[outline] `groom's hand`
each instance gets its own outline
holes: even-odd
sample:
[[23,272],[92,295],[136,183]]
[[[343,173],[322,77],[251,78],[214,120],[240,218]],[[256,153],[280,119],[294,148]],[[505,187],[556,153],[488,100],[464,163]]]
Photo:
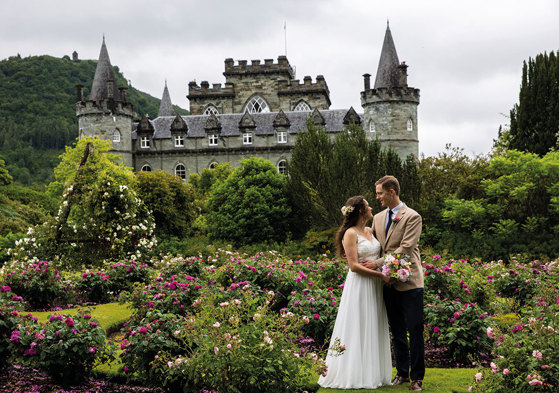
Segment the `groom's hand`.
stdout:
[[367,268],[372,270],[376,270],[378,267],[377,262],[374,260],[364,260],[362,263],[363,266]]

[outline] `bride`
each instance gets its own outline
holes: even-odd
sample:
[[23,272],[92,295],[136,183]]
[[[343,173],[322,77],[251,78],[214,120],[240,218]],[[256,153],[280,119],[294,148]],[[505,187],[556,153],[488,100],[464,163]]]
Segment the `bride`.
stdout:
[[390,384],[392,369],[388,322],[383,297],[383,281],[388,282],[389,278],[378,271],[371,270],[361,265],[362,260],[378,259],[381,248],[380,244],[372,234],[371,229],[366,227],[366,223],[372,219],[372,209],[362,195],[349,198],[342,210],[344,221],[337,233],[336,244],[340,256],[345,253],[350,270],[346,279],[331,339],[331,347],[337,337],[347,349],[340,355],[329,352],[326,358],[327,374],[319,378],[318,383],[321,387],[338,388],[362,388],[375,389],[381,386]]

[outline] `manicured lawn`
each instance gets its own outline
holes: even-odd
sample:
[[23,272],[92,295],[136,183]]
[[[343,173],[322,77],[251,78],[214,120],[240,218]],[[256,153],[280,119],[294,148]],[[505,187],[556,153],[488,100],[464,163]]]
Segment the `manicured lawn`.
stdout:
[[[422,391],[427,392],[454,393],[463,393],[467,392],[468,387],[472,384],[474,375],[478,371],[475,369],[455,369],[433,368],[427,368]],[[337,392],[342,393],[360,393],[393,392],[409,392],[409,384],[397,386],[386,386],[375,390],[357,389],[353,390],[320,388],[317,393],[332,393]],[[395,369],[392,374],[395,375]]]
[[69,314],[73,315],[77,313],[78,309],[83,308],[89,309],[91,314],[94,319],[98,320],[101,327],[106,330],[108,328],[117,324],[124,323],[128,318],[131,312],[127,304],[110,303],[95,306],[83,307],[79,307],[58,311],[37,312],[33,312],[33,315],[37,317],[41,322],[46,322],[49,315],[55,314]]

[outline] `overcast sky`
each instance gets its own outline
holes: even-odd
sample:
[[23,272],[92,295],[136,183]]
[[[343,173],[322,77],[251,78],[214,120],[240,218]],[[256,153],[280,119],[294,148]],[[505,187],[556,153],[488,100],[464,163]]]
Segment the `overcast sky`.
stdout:
[[500,124],[507,124],[509,111],[518,99],[522,62],[540,53],[559,50],[559,1],[473,0],[460,1],[444,0],[383,0],[161,0],[157,1],[107,0],[84,1],[68,0],[0,0],[0,60],[19,54],[23,56],[48,54],[59,58],[77,51],[80,59],[98,59],[104,33],[112,65],[117,65],[134,87],[160,98],[167,81],[173,103],[188,109],[188,81],[224,83],[224,59],[275,59],[284,54],[287,40],[287,56],[299,79],[309,74],[314,82],[317,75],[324,75],[331,94],[332,109],[353,107],[361,114],[360,93],[363,89],[363,73],[375,75],[388,19],[400,61],[408,63],[408,85],[421,89],[421,102],[418,109],[420,152],[428,156],[444,150],[445,144],[461,147],[469,154],[489,153]]

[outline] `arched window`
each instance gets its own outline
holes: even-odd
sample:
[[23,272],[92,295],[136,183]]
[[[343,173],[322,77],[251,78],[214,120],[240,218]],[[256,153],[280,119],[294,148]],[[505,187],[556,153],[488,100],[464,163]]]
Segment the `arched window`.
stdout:
[[259,96],[253,96],[248,102],[245,107],[245,112],[247,111],[250,113],[255,113],[270,112],[270,110],[268,104]]
[[219,113],[218,109],[215,106],[211,104],[209,105],[208,105],[204,111],[203,115],[210,115],[213,113],[214,115],[218,115]]
[[407,122],[407,131],[412,132],[413,130],[413,123],[412,119],[408,119]]
[[119,130],[117,128],[113,133],[112,137],[112,141],[115,142],[120,142],[121,140],[121,135]]
[[151,172],[152,170],[151,166],[148,164],[146,164],[142,166],[141,171],[146,172]]
[[211,162],[208,167],[211,170],[215,169],[218,164],[217,162]]
[[184,180],[186,179],[186,169],[184,165],[182,164],[177,164],[175,168],[175,175],[179,177]]
[[286,174],[287,172],[287,164],[286,160],[280,160],[277,165],[278,172],[282,174]]
[[297,103],[293,110],[296,111],[301,111],[303,112],[312,110],[311,107],[304,101],[302,100]]

